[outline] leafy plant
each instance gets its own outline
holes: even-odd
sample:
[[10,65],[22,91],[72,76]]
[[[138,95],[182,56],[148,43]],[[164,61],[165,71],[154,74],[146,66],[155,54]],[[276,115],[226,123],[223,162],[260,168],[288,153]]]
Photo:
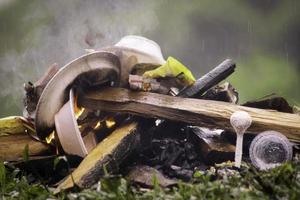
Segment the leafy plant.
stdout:
[[37,183],[33,184],[29,184],[27,179],[26,176],[25,176],[21,174],[19,169],[15,168],[9,169],[6,168],[3,162],[1,162],[0,165],[0,199],[45,199],[49,197],[54,197],[54,196],[50,194],[46,188]]
[[124,177],[118,176],[107,175],[91,188],[78,191],[76,190],[63,192],[55,196],[39,183],[35,183],[29,184],[28,178],[17,169],[5,166],[2,162],[0,165],[0,189],[2,199],[63,199],[108,199],[112,200],[117,199],[139,199],[143,200],[160,199],[164,200],[195,199],[220,199],[224,200],[237,199],[300,199],[300,162],[297,161],[293,163],[287,163],[268,171],[259,171],[247,164],[243,164],[241,169],[237,170],[228,165],[218,165],[204,172],[199,171],[195,172],[193,182],[189,183],[179,182],[177,187],[169,188],[161,188],[156,177],[153,177],[154,188],[149,189],[132,186]]

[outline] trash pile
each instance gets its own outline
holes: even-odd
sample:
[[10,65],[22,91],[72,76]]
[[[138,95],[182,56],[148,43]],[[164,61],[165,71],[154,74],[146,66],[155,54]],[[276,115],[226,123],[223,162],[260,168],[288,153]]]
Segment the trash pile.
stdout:
[[293,159],[293,150],[298,151],[297,146],[300,141],[300,121],[299,108],[290,106],[284,98],[273,95],[238,105],[238,93],[232,85],[224,80],[234,72],[236,65],[230,58],[225,60],[206,74],[197,79],[187,67],[173,57],[164,58],[158,44],[141,36],[126,36],[113,46],[103,48],[99,50],[88,50],[87,54],[80,57],[60,68],[55,64],[49,67],[48,71],[37,82],[24,84],[25,95],[23,117],[17,116],[0,119],[0,158],[20,166],[24,164],[24,159],[48,179],[48,184],[55,185],[57,192],[77,186],[84,188],[91,186],[107,173],[124,175],[135,184],[145,187],[152,187],[154,174],[162,188],[178,184],[178,180],[190,181],[196,171],[204,171],[217,164],[226,162],[232,165],[234,170],[238,170],[244,161],[252,164],[260,170],[267,170]]

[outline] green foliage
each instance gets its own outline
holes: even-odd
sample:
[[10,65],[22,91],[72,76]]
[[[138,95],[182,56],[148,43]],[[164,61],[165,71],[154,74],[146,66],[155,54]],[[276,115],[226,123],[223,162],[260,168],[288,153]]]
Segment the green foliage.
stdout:
[[168,188],[164,189],[160,187],[157,179],[153,177],[154,189],[144,189],[137,187],[133,187],[127,180],[122,177],[116,176],[107,176],[100,181],[90,189],[86,189],[78,192],[64,192],[55,196],[45,188],[39,184],[29,184],[25,176],[20,175],[20,171],[16,169],[10,170],[5,169],[4,163],[0,164],[0,194],[2,199],[45,199],[49,198],[56,199],[78,199],[82,200],[97,199],[109,199],[114,200],[137,199],[146,200],[159,199],[163,200],[198,199],[222,199],[226,200],[235,199],[300,199],[300,162],[295,163],[287,163],[281,166],[268,171],[259,171],[248,165],[244,165],[239,172],[225,166],[218,166],[205,172],[195,172],[193,183],[189,183],[179,182],[178,187]]
[[29,158],[29,147],[27,143],[23,151],[23,160],[26,162],[28,162]]
[[252,168],[248,171],[242,172],[245,179],[249,180],[249,184],[253,185],[257,190],[261,190],[268,194],[273,198],[280,199],[299,199],[300,195],[300,164],[296,165],[288,163],[278,168],[276,168],[266,172],[258,172],[256,169]]
[[29,184],[27,179],[26,177],[21,175],[19,170],[17,169],[13,169],[7,170],[4,165],[2,161],[0,164],[0,199],[22,199],[26,200],[33,199],[45,199],[48,197],[55,197],[49,193],[48,190],[39,184]]
[[76,194],[71,192],[68,196],[68,198],[76,197],[74,198],[78,199],[113,199],[117,200],[134,199],[134,194],[131,189],[128,183],[124,178],[114,177],[112,178],[105,178],[101,180],[98,184],[96,188],[92,189],[84,190],[81,192]]
[[288,61],[286,58],[278,57],[261,53],[257,53],[247,58],[237,62],[237,67],[236,72],[228,79],[236,88],[240,95],[241,102],[257,99],[273,93],[284,96],[289,99],[292,105],[297,104],[300,98],[300,92],[297,88],[300,83],[298,71],[293,63]]
[[5,192],[4,191],[5,186],[6,188],[5,182],[6,184],[6,172],[4,164],[1,162],[0,165],[0,181],[1,193]]
[[6,7],[0,7],[0,42],[1,46],[0,50],[0,54],[4,53],[13,49],[20,52],[25,49],[29,41],[25,39],[30,35],[33,39],[36,35],[34,32],[38,27],[47,21],[45,17],[40,17],[32,18],[29,20],[26,19],[26,16],[29,10],[32,10],[34,4],[39,2],[35,0],[29,0],[25,2],[21,0],[17,0],[10,4]]

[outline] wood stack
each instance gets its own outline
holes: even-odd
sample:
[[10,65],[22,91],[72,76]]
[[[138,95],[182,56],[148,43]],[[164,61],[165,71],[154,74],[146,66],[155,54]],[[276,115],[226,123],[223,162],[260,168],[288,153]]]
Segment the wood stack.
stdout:
[[[137,165],[153,167],[151,169],[144,167],[148,171],[162,172],[169,177],[178,178],[189,181],[195,169],[201,170],[211,165],[233,159],[235,147],[228,139],[221,134],[234,132],[230,122],[230,116],[236,111],[246,111],[251,116],[253,121],[251,127],[247,130],[247,134],[257,134],[266,130],[274,130],[282,133],[291,141],[300,143],[300,115],[293,113],[293,110],[283,98],[274,96],[249,102],[243,105],[238,105],[238,94],[234,87],[227,82],[219,84],[235,71],[235,64],[230,60],[226,60],[211,71],[197,80],[194,85],[184,88],[178,93],[171,95],[130,90],[126,88],[112,87],[91,88],[80,92],[77,102],[79,106],[96,113],[101,110],[101,117],[97,114],[89,121],[84,120],[83,132],[95,132],[98,136],[98,144],[82,161],[78,167],[65,179],[57,186],[57,191],[75,186],[88,187],[95,183],[102,176],[107,172],[129,174],[134,181],[134,176],[129,171],[134,168],[136,170]],[[0,159],[8,161],[18,161],[24,157],[24,150],[28,145],[28,153],[29,159],[35,156],[44,156],[64,153],[58,141],[41,141],[36,137],[33,128],[28,133],[28,126],[24,129],[24,122],[6,129],[0,123]],[[27,93],[26,104],[28,112],[26,116],[32,120],[35,106],[40,95],[47,82],[57,73],[57,66],[52,66],[41,80],[34,84],[27,84],[25,88]],[[123,117],[117,118],[113,128],[107,126],[99,132],[95,127],[102,127],[103,119],[114,118],[115,113]],[[28,119],[26,123],[31,123]]]

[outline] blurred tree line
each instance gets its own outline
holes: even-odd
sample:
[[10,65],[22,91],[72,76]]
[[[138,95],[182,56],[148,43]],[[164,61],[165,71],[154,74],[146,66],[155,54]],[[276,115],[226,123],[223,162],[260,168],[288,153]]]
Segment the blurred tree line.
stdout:
[[276,93],[285,97],[293,104],[300,104],[300,55],[300,1],[294,0],[281,1],[277,0],[232,0],[228,1],[206,0],[200,0],[184,1],[180,0],[146,1],[131,0],[121,1],[117,0],[103,1],[92,0],[88,1],[76,0],[53,1],[19,0],[0,0],[0,117],[16,114],[20,114],[22,107],[22,83],[30,80],[35,82],[52,62],[57,62],[61,65],[84,53],[83,48],[97,48],[117,42],[125,34],[136,34],[143,35],[158,42],[162,49],[165,57],[171,55],[179,59],[191,69],[196,77],[200,77],[227,57],[234,59],[237,63],[237,70],[229,79],[239,92],[241,102],[256,99],[272,93]]

